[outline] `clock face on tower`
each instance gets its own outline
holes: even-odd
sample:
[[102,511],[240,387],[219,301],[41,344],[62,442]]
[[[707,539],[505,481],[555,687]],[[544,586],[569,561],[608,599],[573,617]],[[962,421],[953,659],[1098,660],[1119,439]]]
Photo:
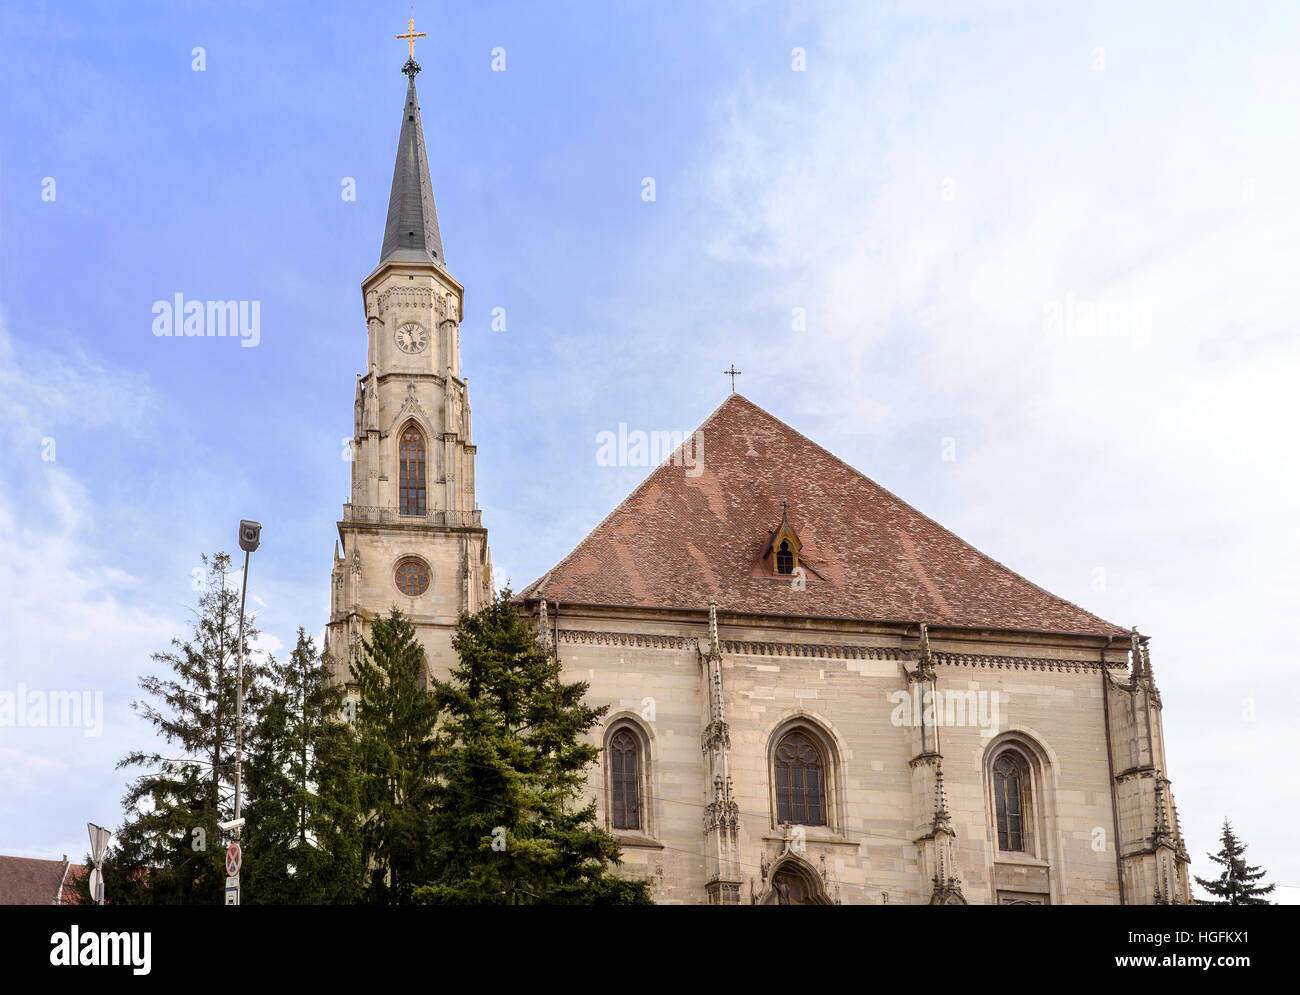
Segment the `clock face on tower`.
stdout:
[[423,351],[428,344],[428,335],[424,328],[415,322],[407,322],[398,326],[395,332],[395,340],[398,348],[407,353],[415,354]]

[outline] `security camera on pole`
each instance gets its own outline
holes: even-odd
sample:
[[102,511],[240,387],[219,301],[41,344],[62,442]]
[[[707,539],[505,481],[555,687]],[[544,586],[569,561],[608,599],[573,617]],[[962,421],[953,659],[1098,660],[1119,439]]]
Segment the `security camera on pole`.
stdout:
[[242,854],[239,842],[244,821],[241,814],[242,802],[242,755],[244,676],[244,613],[250,557],[260,544],[260,523],[242,519],[239,528],[239,546],[245,553],[239,621],[237,687],[237,709],[235,799],[234,821],[221,824],[222,829],[233,829],[237,839],[228,849],[226,857],[227,880],[225,905],[240,905],[239,869],[242,863]]

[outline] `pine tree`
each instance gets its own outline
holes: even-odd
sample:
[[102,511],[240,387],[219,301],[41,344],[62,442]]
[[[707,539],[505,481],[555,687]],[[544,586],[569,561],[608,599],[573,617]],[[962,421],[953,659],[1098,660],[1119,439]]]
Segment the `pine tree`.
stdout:
[[[123,802],[125,818],[105,859],[106,896],[112,901],[128,904],[220,904],[224,887],[224,845],[217,823],[233,819],[233,782],[235,767],[237,659],[239,593],[225,584],[232,565],[227,553],[201,557],[207,574],[199,601],[192,635],[189,640],[173,639],[171,651],[153,654],[152,660],[171,669],[172,677],[149,675],[139,681],[147,696],[133,706],[168,745],[167,756],[159,751],[134,751],[118,763],[118,768],[144,768],[146,772],[130,780]],[[244,637],[245,685],[255,683],[264,672],[261,666],[248,658],[248,643],[257,632],[246,621]]]
[[587,770],[596,760],[600,750],[582,739],[608,710],[584,704],[585,682],[563,683],[560,664],[538,645],[532,628],[518,613],[507,590],[476,614],[462,616],[452,643],[460,658],[446,681],[433,680],[433,697],[445,722],[438,734],[439,783],[434,798],[432,873],[416,894],[417,901],[441,904],[650,904],[647,884],[618,877],[611,869],[622,860],[619,841],[595,825],[595,801],[582,805]]
[[435,780],[434,731],[438,716],[434,701],[424,688],[425,659],[412,624],[395,607],[389,617],[377,617],[350,668],[359,696],[355,723],[361,820],[360,834],[362,860],[369,871],[368,898],[380,904],[410,904],[413,886],[426,879],[431,841],[431,807]]
[[1222,847],[1218,854],[1207,854],[1208,858],[1224,867],[1220,878],[1208,880],[1195,877],[1197,883],[1216,897],[1212,900],[1196,899],[1196,905],[1267,905],[1272,903],[1262,897],[1274,891],[1274,884],[1262,885],[1256,884],[1267,873],[1258,866],[1247,865],[1243,857],[1246,846],[1237,839],[1229,822],[1225,819],[1221,836]]
[[355,736],[351,724],[343,720],[344,688],[332,681],[311,637],[299,627],[295,649],[286,663],[269,660],[269,685],[257,689],[258,721],[252,730],[245,772],[248,791],[241,901],[259,904],[328,904],[358,901],[363,879],[360,851]]

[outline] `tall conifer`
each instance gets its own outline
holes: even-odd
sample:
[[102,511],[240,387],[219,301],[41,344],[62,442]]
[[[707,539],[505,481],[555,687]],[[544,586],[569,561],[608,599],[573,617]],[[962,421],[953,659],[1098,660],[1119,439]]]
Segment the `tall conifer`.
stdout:
[[610,870],[622,857],[619,841],[595,825],[596,803],[584,799],[588,772],[600,750],[583,739],[608,709],[584,704],[585,682],[564,683],[559,662],[538,645],[532,627],[520,616],[507,591],[476,614],[462,616],[452,643],[460,658],[446,681],[433,680],[433,697],[445,722],[440,728],[438,757],[440,777],[434,798],[432,871],[427,884],[415,893],[418,901],[439,904],[649,904],[647,884],[618,877]]
[[1274,891],[1275,886],[1257,884],[1266,872],[1260,867],[1247,864],[1244,859],[1245,845],[1237,839],[1229,822],[1225,819],[1222,830],[1220,851],[1216,854],[1207,854],[1210,860],[1225,868],[1218,879],[1195,878],[1197,883],[1215,897],[1209,900],[1196,899],[1196,903],[1202,905],[1261,905],[1274,904],[1262,897]]
[[410,904],[413,887],[425,880],[432,846],[430,809],[435,779],[434,730],[437,718],[436,704],[425,688],[426,667],[423,652],[411,623],[395,607],[388,617],[375,618],[350,669],[359,695],[356,723],[362,858],[368,870],[368,898],[384,904]]
[[[170,670],[170,676],[148,675],[139,680],[146,696],[133,704],[138,713],[168,745],[166,750],[136,750],[121,760],[117,767],[144,769],[129,783],[123,802],[125,817],[105,858],[106,896],[114,902],[219,904],[223,899],[225,841],[216,823],[233,819],[233,784],[235,767],[237,659],[239,591],[227,583],[232,560],[225,552],[202,557],[205,573],[190,639],[174,638],[171,650],[154,654],[152,660]],[[247,688],[264,675],[264,668],[248,656],[248,643],[257,633],[247,619],[244,634],[245,680]],[[246,709],[246,731],[254,715]]]
[[359,834],[359,797],[354,730],[344,710],[344,687],[330,682],[329,673],[310,636],[299,627],[295,649],[285,663],[270,659],[268,686],[259,690],[258,715],[246,768],[248,797],[242,882],[245,902],[261,904],[319,904],[357,901],[363,881]]

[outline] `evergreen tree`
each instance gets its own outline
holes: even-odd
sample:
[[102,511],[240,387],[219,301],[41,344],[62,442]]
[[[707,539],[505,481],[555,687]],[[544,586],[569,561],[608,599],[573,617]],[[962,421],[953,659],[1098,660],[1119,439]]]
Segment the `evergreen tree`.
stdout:
[[432,872],[415,899],[433,904],[650,904],[647,884],[618,877],[610,868],[622,860],[619,841],[595,825],[595,801],[582,805],[587,770],[596,760],[600,750],[581,738],[603,717],[607,707],[592,708],[582,701],[588,684],[562,682],[560,664],[538,645],[532,627],[518,613],[507,590],[477,614],[461,616],[453,643],[460,659],[446,681],[433,680],[433,699],[445,720],[438,737],[439,782],[434,797]]
[[248,794],[241,901],[260,904],[328,904],[358,901],[363,880],[359,834],[359,799],[353,727],[344,718],[344,690],[330,676],[309,635],[299,627],[295,649],[286,663],[269,660],[269,685],[258,689],[258,722],[253,729],[245,771]]
[[1210,860],[1221,865],[1224,869],[1219,878],[1208,880],[1195,877],[1197,883],[1216,897],[1210,900],[1196,899],[1196,905],[1265,905],[1273,904],[1263,897],[1274,891],[1274,884],[1260,885],[1256,883],[1267,873],[1258,866],[1248,865],[1244,860],[1245,845],[1236,838],[1229,821],[1225,819],[1221,836],[1222,847],[1218,854],[1207,854]]
[[[139,681],[147,696],[133,706],[169,746],[167,757],[160,751],[134,751],[118,763],[118,768],[144,768],[145,772],[130,781],[123,802],[125,818],[104,861],[106,894],[111,901],[130,904],[165,903],[220,904],[224,893],[224,845],[217,823],[233,819],[233,782],[235,770],[237,658],[239,593],[225,584],[232,565],[227,553],[201,557],[207,573],[190,639],[172,639],[172,651],[154,654],[152,660],[171,669],[171,677],[148,675]],[[247,644],[257,633],[246,620],[244,650],[246,687],[260,678],[263,668],[249,659]],[[245,729],[251,716],[245,708]]]
[[355,725],[358,763],[361,856],[370,878],[367,890],[370,901],[383,904],[410,904],[414,886],[427,878],[431,838],[431,807],[435,780],[434,733],[438,715],[433,699],[424,688],[425,659],[412,625],[395,607],[389,617],[375,618],[351,670],[359,695]]

